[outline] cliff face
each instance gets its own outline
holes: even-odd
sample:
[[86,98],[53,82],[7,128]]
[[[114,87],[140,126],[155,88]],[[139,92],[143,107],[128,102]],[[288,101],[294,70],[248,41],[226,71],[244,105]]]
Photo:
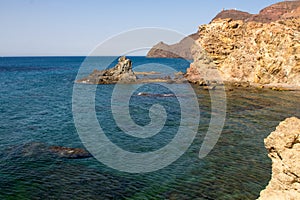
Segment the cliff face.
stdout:
[[[280,19],[285,19],[299,17],[300,13],[299,7],[300,5],[300,1],[285,1],[283,2],[277,3],[263,9],[257,14],[252,14],[245,12],[232,9],[228,10],[224,10],[217,14],[210,24],[219,19],[227,19],[229,18],[233,20],[241,20],[244,22],[255,22],[268,23],[276,21]],[[147,57],[165,57],[174,58],[180,57],[188,59],[192,59],[193,57],[191,53],[192,50],[193,40],[198,40],[201,33],[197,32],[197,33],[191,35],[185,38],[177,44],[172,45],[168,45],[161,42],[156,45],[148,52]]]
[[261,192],[259,200],[279,200],[286,199],[293,200],[300,199],[300,119],[294,118],[289,118],[279,124],[275,131],[270,134],[265,140],[265,145],[268,151],[268,155],[272,160],[272,177],[266,189]]
[[[196,45],[193,47],[192,52],[194,56],[194,62],[187,71],[187,78],[190,80],[200,79],[202,75],[203,77],[201,68],[215,66],[218,70],[224,81],[242,82],[246,81],[254,83],[264,84],[275,83],[286,83],[300,86],[300,18],[277,21],[270,23],[244,22],[240,20],[236,21],[229,19],[219,19],[207,25],[203,25],[199,27],[199,38]],[[203,63],[204,56],[207,62]],[[195,78],[195,71],[197,75]]]

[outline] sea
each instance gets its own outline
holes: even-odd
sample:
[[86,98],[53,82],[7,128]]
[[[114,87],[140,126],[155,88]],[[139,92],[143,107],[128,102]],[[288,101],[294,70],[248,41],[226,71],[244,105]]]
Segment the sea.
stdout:
[[[213,113],[211,97],[212,93],[196,85],[189,85],[198,104],[194,111],[199,111],[199,121],[190,120],[196,130],[193,140],[180,156],[168,164],[148,171],[132,172],[115,168],[95,157],[72,159],[51,155],[37,144],[89,149],[78,129],[74,114],[74,89],[79,85],[74,81],[90,73],[95,69],[101,69],[114,66],[117,62],[117,57],[98,57],[90,59],[88,67],[84,64],[87,57],[0,57],[0,199],[140,199],[198,199],[223,200],[246,199],[256,199],[271,179],[271,161],[264,146],[264,140],[284,118],[295,116],[300,118],[300,93],[295,91],[274,91],[266,89],[240,88],[225,91],[226,97],[226,117],[219,136],[210,152],[204,157],[199,158],[199,151],[208,133]],[[112,111],[112,96],[115,85],[96,85],[80,84],[80,88],[86,91],[95,91],[93,108],[90,112],[95,116],[107,138],[124,150],[136,154],[155,151],[166,146],[176,137],[183,115],[181,111],[182,106],[176,96],[180,94],[182,85],[175,83],[148,83],[138,86],[131,96],[128,109],[132,121],[141,127],[150,125],[153,105],[160,105],[159,109],[164,108],[167,117],[163,128],[155,135],[146,138],[126,137],[126,130],[119,127]],[[132,61],[134,70],[141,66],[143,70],[155,71],[160,69],[164,74],[164,65],[174,70],[185,72],[191,61],[181,59],[134,57],[129,57]],[[102,155],[111,155],[112,159],[118,160],[118,154],[105,149],[104,145]],[[122,157],[122,169],[130,162],[126,157]],[[174,96],[168,85],[179,89]],[[153,95],[139,96],[138,92],[146,92]],[[171,75],[167,69],[166,75]],[[156,94],[169,94],[165,96]],[[101,158],[102,152],[98,152]],[[186,132],[188,138],[190,133]]]

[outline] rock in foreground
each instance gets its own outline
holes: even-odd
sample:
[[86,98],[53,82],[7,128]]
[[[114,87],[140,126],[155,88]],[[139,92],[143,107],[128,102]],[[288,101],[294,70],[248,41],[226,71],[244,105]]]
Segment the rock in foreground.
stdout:
[[300,199],[300,119],[293,117],[287,119],[279,124],[275,131],[270,134],[265,140],[265,145],[268,151],[268,155],[272,160],[272,177],[266,189],[261,192],[259,200],[295,200]]
[[138,79],[132,70],[132,64],[131,60],[130,60],[124,56],[118,59],[118,64],[114,67],[110,69],[102,70],[97,70],[95,69],[89,76],[82,79],[76,81],[77,83],[98,84],[114,84],[120,82],[125,83],[129,83],[134,82]]

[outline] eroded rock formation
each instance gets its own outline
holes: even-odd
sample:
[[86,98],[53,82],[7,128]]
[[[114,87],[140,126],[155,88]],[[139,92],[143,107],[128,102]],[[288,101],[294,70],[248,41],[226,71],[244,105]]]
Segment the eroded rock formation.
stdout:
[[261,192],[259,200],[295,200],[300,199],[300,119],[293,117],[287,119],[279,124],[275,131],[270,134],[265,140],[265,145],[268,151],[268,155],[272,160],[272,177],[266,189]]
[[[203,79],[210,80],[214,80],[216,75],[207,75],[211,71],[215,74],[217,70],[223,81],[234,82],[248,82],[256,84],[283,84],[300,86],[300,18],[297,17],[298,8],[289,13],[294,15],[285,15],[285,19],[281,19],[275,22],[267,23],[263,23],[251,21],[226,19],[217,19],[210,23],[199,27],[199,38],[196,43],[192,48],[192,53],[194,57],[194,62],[187,71],[186,77],[192,82],[196,82]],[[294,7],[299,4],[299,2],[290,2]],[[264,13],[271,8],[278,8],[272,5],[269,9],[261,11]]]
[[132,64],[131,60],[130,60],[124,56],[118,59],[118,64],[114,67],[109,69],[103,70],[99,70],[95,69],[89,76],[82,79],[76,81],[77,83],[98,84],[114,84],[118,82],[125,83],[129,83],[134,82],[138,79],[132,70]]

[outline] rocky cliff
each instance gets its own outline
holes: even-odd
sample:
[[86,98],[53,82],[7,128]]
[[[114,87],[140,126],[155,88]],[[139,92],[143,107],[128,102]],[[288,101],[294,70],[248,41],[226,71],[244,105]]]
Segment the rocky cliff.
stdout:
[[[199,38],[196,45],[193,46],[192,51],[194,58],[194,62],[187,71],[187,78],[192,81],[203,78],[203,68],[209,68],[213,67],[217,68],[223,80],[233,82],[248,82],[262,84],[286,83],[300,86],[300,18],[295,19],[280,20],[272,23],[249,22],[245,22],[241,20],[223,19],[218,19],[207,25],[203,25],[199,27]],[[206,77],[206,79],[212,79],[215,77]]]
[[272,160],[272,177],[266,189],[261,192],[259,200],[295,200],[300,199],[300,119],[293,117],[294,118],[289,118],[279,124],[275,131],[270,134],[265,140],[265,145],[268,151],[268,155]]
[[[300,5],[300,1],[295,2],[282,2],[271,6],[261,11],[259,15],[264,16],[271,12],[277,13],[277,15],[270,15],[269,18],[257,18],[258,15],[242,20],[234,20],[230,18],[223,19],[217,18],[209,24],[200,26],[198,32],[200,37],[196,40],[196,44],[192,48],[192,53],[194,57],[194,62],[187,71],[186,78],[192,82],[196,82],[204,79],[213,81],[217,70],[220,79],[224,81],[233,82],[247,82],[255,84],[290,86],[300,86],[300,20],[299,16]],[[268,23],[261,23],[274,20],[280,18],[276,21]],[[213,75],[207,75],[214,70]],[[258,19],[256,21],[249,19]]]
[[[225,9],[218,14],[213,19],[211,23],[214,23],[215,20],[222,19],[242,20],[244,22],[255,22],[268,23],[276,21],[280,19],[285,19],[299,17],[300,15],[299,9],[300,1],[285,1],[278,3],[274,4],[263,9],[257,14],[251,14],[247,12],[240,11],[232,9],[227,10]],[[191,53],[191,45],[194,43],[193,40],[198,40],[201,33],[197,32],[197,33],[191,35],[185,38],[177,44],[169,45],[161,42],[156,45],[148,52],[147,57],[180,57],[188,59],[192,59],[193,57]]]

